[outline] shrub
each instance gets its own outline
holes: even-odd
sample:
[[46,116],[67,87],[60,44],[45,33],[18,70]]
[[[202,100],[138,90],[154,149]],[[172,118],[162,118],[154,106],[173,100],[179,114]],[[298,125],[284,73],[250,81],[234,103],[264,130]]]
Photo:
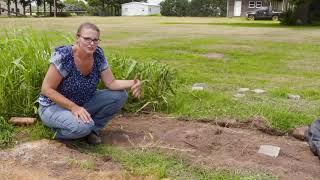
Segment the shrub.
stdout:
[[12,141],[12,136],[13,130],[14,130],[12,125],[8,124],[4,117],[1,117],[0,115],[0,148],[3,148],[10,144]]
[[42,81],[48,67],[48,61],[52,50],[50,40],[51,37],[57,41],[66,40],[65,36],[55,36],[49,37],[44,33],[37,32],[30,29],[22,29],[18,30],[14,30],[10,32],[6,31],[4,37],[0,37],[0,100],[0,115],[6,118],[12,116],[34,116],[36,111],[35,102],[39,94]]
[[280,23],[286,25],[295,25],[297,21],[297,19],[295,13],[297,12],[293,11],[295,10],[289,9],[288,10],[281,14],[280,19]]
[[142,80],[142,93],[143,97],[139,101],[129,96],[129,102],[126,106],[126,109],[130,111],[138,111],[142,109],[152,111],[167,110],[168,104],[168,98],[175,93],[176,86],[175,88],[176,76],[176,72],[168,67],[167,65],[161,64],[155,61],[150,62],[138,63],[137,61],[117,56],[111,56],[109,59],[109,63],[111,64],[112,70],[115,75],[118,79],[133,79],[136,77]]

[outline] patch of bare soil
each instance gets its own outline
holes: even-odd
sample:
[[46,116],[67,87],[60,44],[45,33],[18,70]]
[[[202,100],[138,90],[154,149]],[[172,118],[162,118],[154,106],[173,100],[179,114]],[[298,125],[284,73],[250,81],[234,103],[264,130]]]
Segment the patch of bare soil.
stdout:
[[[283,179],[318,179],[320,176],[320,162],[318,158],[311,153],[307,144],[290,136],[278,136],[266,134],[265,132],[280,135],[272,131],[268,131],[268,127],[262,123],[259,119],[254,119],[250,122],[243,123],[239,123],[235,121],[216,121],[216,123],[195,122],[180,120],[168,117],[163,117],[157,114],[136,116],[130,115],[116,117],[108,127],[102,133],[104,143],[127,148],[161,149],[169,153],[178,153],[187,160],[190,164],[211,169],[249,170],[266,172]],[[128,179],[128,175],[125,175],[125,170],[116,162],[111,159],[85,154],[73,149],[71,149],[62,144],[55,141],[45,140],[31,142],[21,144],[12,149],[0,151],[0,179],[119,179]],[[281,148],[280,155],[276,158],[257,153],[260,145],[275,145]],[[141,177],[129,177],[129,179],[144,179]]]
[[13,149],[6,150],[0,152],[0,179],[28,179],[32,180],[39,179],[124,179],[125,176],[124,172],[119,164],[109,159],[91,156],[69,148],[65,145],[55,141],[45,140],[30,142],[18,145]]
[[[183,121],[157,115],[142,115],[144,116],[116,117],[103,133],[103,138],[104,142],[119,146],[128,146],[144,148],[158,148],[170,151],[176,151],[185,156],[187,160],[194,165],[203,166],[207,168],[216,169],[254,170],[267,172],[282,179],[318,179],[320,176],[320,162],[318,158],[312,154],[307,143],[296,139],[290,136],[278,136],[266,134],[265,132],[280,135],[276,132],[268,131],[268,127],[264,128],[257,119],[252,120],[252,123],[236,124],[235,122],[227,123],[218,123],[224,127],[218,125],[199,122]],[[279,156],[276,158],[257,153],[260,145],[270,145],[277,146],[281,148]]]

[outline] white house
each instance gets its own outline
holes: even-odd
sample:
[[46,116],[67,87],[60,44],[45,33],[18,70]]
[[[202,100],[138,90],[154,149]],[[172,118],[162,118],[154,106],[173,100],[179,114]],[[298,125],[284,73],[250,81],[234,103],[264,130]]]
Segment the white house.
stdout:
[[159,4],[155,4],[140,2],[131,2],[120,5],[122,6],[122,16],[143,16],[147,15],[160,14],[160,6]]

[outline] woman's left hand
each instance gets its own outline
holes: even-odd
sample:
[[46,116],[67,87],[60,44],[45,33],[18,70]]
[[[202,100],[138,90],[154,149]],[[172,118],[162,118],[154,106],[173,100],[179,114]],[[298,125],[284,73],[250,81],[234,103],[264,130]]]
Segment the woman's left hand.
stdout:
[[133,85],[131,86],[131,90],[134,97],[139,98],[141,97],[141,81],[137,79],[134,79],[133,81]]

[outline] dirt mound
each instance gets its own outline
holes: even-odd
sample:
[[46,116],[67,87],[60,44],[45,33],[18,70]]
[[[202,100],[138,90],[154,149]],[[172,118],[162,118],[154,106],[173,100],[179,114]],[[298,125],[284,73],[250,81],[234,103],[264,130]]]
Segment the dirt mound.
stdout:
[[[103,133],[103,142],[121,146],[129,146],[145,148],[158,148],[173,151],[180,151],[191,163],[213,169],[218,168],[253,170],[268,172],[283,179],[316,179],[320,177],[320,166],[319,159],[310,152],[307,142],[300,141],[288,136],[275,136],[269,135],[249,126],[238,128],[222,127],[211,124],[198,122],[184,121],[178,121],[172,118],[167,118],[156,115],[143,115],[145,116],[116,117]],[[265,144],[281,147],[280,154],[276,159],[271,157],[257,153],[260,146]]]
[[124,174],[121,165],[111,160],[105,161],[101,158],[96,157],[81,153],[75,150],[69,148],[62,144],[55,141],[43,140],[40,141],[30,142],[19,145],[13,149],[0,152],[0,179],[28,179],[32,180],[37,179],[108,179],[114,178],[119,179],[124,179]]
[[[130,116],[121,116],[114,118],[112,122],[103,132],[103,142],[105,143],[128,148],[161,149],[169,153],[177,152],[183,156],[192,165],[214,169],[254,170],[266,172],[284,179],[316,179],[320,177],[320,166],[319,159],[311,153],[306,142],[300,141],[288,136],[275,136],[269,135],[258,130],[260,126],[256,126],[257,121],[252,121],[251,125],[238,124],[232,121],[228,122],[220,123],[223,127],[210,123],[183,121],[172,118],[160,116],[156,115]],[[39,141],[26,143],[19,145],[12,149],[0,151],[0,177],[6,179],[111,179],[123,179],[128,178],[121,166],[112,160],[82,153],[55,141],[43,140]],[[271,157],[257,153],[260,145],[273,145],[281,148],[280,155],[276,158]]]

